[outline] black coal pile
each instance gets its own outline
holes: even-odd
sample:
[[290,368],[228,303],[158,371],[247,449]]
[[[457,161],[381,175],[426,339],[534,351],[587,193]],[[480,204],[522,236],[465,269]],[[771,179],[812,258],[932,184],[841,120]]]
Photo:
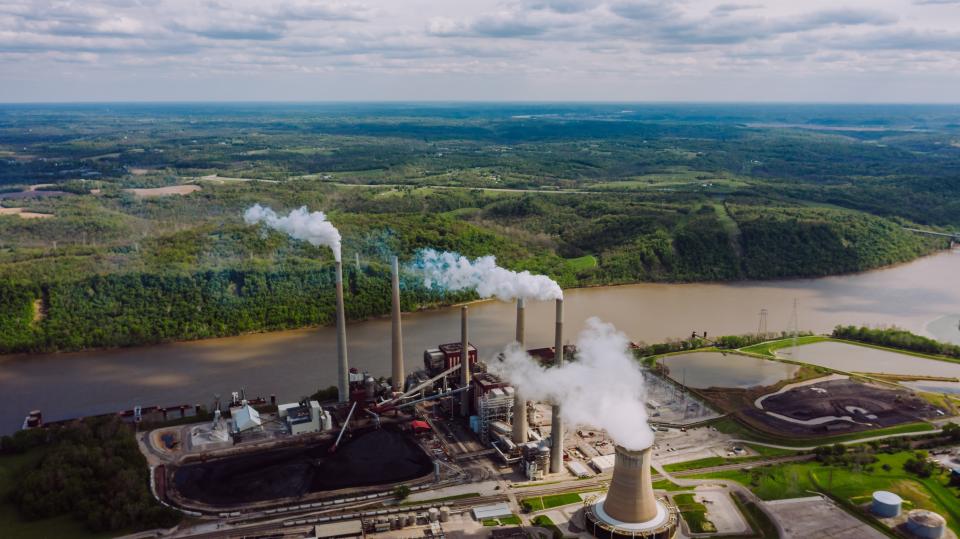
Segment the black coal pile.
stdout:
[[353,439],[343,443],[336,453],[329,454],[330,443],[304,447],[278,449],[238,456],[220,460],[186,465],[177,470],[174,480],[177,489],[184,497],[214,506],[226,506],[291,497],[297,497],[316,492],[386,484],[414,479],[430,473],[433,468],[431,459],[410,437],[398,431],[384,428],[355,434]]

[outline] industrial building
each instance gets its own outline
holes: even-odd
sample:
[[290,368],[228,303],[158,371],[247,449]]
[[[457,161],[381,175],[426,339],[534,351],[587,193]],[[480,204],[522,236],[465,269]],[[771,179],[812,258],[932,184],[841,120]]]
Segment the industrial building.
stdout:
[[318,401],[311,400],[298,403],[290,403],[278,405],[278,418],[284,419],[290,434],[295,435],[325,431],[332,429],[332,417],[329,411],[323,410]]
[[648,539],[672,539],[676,534],[679,522],[678,510],[663,499],[655,498],[652,486],[651,463],[652,449],[630,450],[621,446],[616,446],[616,461],[610,486],[606,495],[590,501],[585,507],[584,516],[586,528],[593,536],[603,539],[643,538]]

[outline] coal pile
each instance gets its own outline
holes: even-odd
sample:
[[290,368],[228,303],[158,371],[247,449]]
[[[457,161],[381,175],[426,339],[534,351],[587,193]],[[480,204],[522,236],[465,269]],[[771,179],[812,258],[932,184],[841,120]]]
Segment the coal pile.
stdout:
[[264,451],[215,461],[185,465],[175,472],[174,482],[178,491],[186,498],[214,506],[226,506],[300,496],[323,491],[388,484],[418,478],[433,472],[432,460],[410,437],[398,431],[384,428],[355,434],[354,438],[342,444],[337,453],[329,454],[330,442],[317,445]]

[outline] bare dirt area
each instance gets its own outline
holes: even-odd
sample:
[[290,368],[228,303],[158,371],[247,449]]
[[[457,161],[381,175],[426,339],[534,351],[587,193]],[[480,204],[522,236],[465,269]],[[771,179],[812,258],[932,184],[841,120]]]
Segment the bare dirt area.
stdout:
[[742,412],[756,423],[761,423],[766,430],[786,435],[810,436],[830,433],[855,432],[892,426],[940,416],[942,412],[932,404],[911,392],[861,382],[846,378],[833,378],[818,382],[809,382],[790,387],[758,399],[756,405]]
[[135,188],[125,189],[125,191],[132,193],[136,196],[144,198],[177,195],[183,196],[201,190],[201,186],[190,184],[180,185],[155,188]]
[[16,215],[24,219],[36,219],[51,218],[55,216],[52,214],[41,213],[26,211],[22,208],[0,208],[0,215]]

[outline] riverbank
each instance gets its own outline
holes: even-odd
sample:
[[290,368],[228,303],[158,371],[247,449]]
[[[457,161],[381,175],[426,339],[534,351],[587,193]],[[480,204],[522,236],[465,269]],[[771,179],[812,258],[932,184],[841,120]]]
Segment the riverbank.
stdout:
[[[336,334],[330,326],[107,350],[4,356],[0,360],[0,433],[18,429],[28,411],[40,408],[49,421],[164,403],[212,403],[214,394],[227,395],[244,387],[248,395],[276,395],[282,402],[293,401],[336,383]],[[949,313],[960,312],[960,294],[954,279],[960,272],[960,256],[954,251],[920,259],[907,265],[862,274],[815,279],[716,284],[648,284],[568,290],[565,297],[566,335],[572,345],[589,317],[596,316],[614,325],[634,342],[656,343],[706,330],[711,336],[756,333],[761,309],[768,310],[768,331],[786,330],[797,298],[800,327],[820,334],[851,322],[877,326],[894,325],[922,334],[928,323]],[[459,339],[459,308],[439,308],[404,315],[404,352],[409,372],[419,367],[424,349]],[[377,376],[390,374],[390,319],[378,318],[350,324],[348,331],[349,365]],[[515,305],[490,301],[472,304],[470,311],[471,342],[479,349],[481,359],[490,360],[514,338]],[[553,302],[530,302],[527,306],[527,342],[531,348],[553,345]]]

